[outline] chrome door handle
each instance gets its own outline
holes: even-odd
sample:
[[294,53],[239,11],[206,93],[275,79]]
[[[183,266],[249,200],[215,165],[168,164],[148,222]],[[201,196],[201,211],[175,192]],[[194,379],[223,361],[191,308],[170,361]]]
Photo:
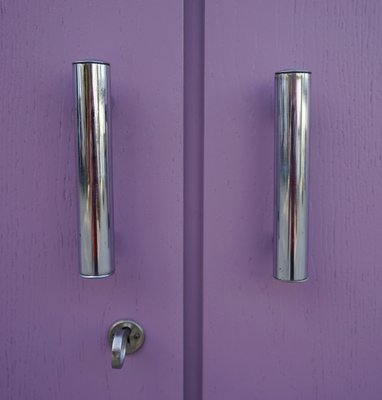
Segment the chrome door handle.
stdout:
[[111,143],[110,86],[110,64],[99,61],[80,61],[73,63],[74,93],[77,139],[77,170],[79,235],[80,259],[80,275],[85,278],[101,278],[109,276],[114,272],[113,214]]
[[309,111],[310,89],[310,72],[298,70],[286,70],[275,74],[275,108],[276,112],[275,163],[275,250],[274,277],[282,281],[297,282],[302,282],[308,279],[307,261],[308,213],[308,184],[309,150]]
[[144,343],[145,337],[143,328],[133,321],[129,320],[121,320],[112,324],[108,333],[108,338],[111,349],[111,366],[115,369],[121,369],[124,363],[126,356],[134,353],[140,349]]

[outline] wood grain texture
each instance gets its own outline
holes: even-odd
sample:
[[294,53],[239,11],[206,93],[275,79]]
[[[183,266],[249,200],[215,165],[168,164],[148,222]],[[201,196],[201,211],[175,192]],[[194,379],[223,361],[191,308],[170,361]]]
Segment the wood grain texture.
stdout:
[[[205,98],[204,321],[204,398],[211,400],[241,399],[274,400],[340,400],[380,400],[382,396],[382,339],[382,215],[381,211],[382,183],[382,98],[380,80],[382,65],[382,3],[378,1],[228,1],[207,0],[206,5]],[[310,281],[300,285],[283,284],[272,279],[273,159],[273,75],[278,69],[300,67],[312,70],[310,210]]]
[[[182,89],[182,4],[175,0],[162,3],[151,1],[17,1],[0,2],[0,127],[0,191],[1,205],[0,246],[1,262],[0,295],[0,398],[5,400],[84,399],[180,399],[182,395],[182,284],[182,204],[183,200]],[[116,233],[116,275],[105,280],[87,281],[80,279],[78,269],[76,226],[75,157],[71,62],[87,58],[105,59],[111,63],[113,128],[115,225]],[[140,353],[128,358],[122,371],[111,370],[110,351],[105,337],[112,321],[127,317],[135,319],[146,329],[147,340]]]

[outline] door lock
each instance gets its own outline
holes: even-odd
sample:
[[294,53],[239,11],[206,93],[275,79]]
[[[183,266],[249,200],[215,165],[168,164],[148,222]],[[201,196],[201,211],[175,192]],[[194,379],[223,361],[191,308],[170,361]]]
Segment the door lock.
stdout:
[[127,355],[137,352],[143,345],[145,337],[143,328],[139,326],[136,322],[129,320],[120,320],[114,323],[113,323],[108,332],[108,338],[111,349],[111,367],[117,369],[121,369]]

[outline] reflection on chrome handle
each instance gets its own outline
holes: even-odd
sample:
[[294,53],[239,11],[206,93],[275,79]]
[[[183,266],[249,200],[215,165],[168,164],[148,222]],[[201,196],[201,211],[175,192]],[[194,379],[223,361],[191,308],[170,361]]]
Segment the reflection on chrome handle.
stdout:
[[275,248],[274,277],[282,281],[299,282],[307,280],[308,276],[307,264],[308,226],[308,202],[309,126],[310,72],[298,70],[287,70],[276,73],[275,78],[275,110],[276,114],[275,157]]
[[78,209],[80,248],[80,275],[85,278],[100,278],[109,276],[114,272],[113,229],[113,214],[111,155],[110,83],[110,64],[96,61],[81,61],[73,64],[77,141],[77,175],[79,204]]

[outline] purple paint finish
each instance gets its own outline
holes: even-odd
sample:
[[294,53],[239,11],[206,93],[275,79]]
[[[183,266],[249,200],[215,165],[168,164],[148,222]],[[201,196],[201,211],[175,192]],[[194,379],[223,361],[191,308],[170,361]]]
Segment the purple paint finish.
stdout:
[[[1,210],[0,245],[2,272],[0,280],[0,337],[0,399],[115,399],[119,398],[179,400],[182,396],[183,340],[183,311],[182,307],[183,263],[182,222],[183,186],[182,103],[183,99],[182,46],[183,19],[181,2],[173,0],[164,3],[134,1],[40,1],[1,2],[0,30],[0,85],[2,93],[0,104],[1,145],[0,150]],[[115,276],[101,281],[86,281],[79,278],[76,230],[75,156],[71,62],[82,58],[100,58],[110,62],[112,78],[115,222],[117,263]],[[107,329],[114,320],[127,317],[135,319],[146,329],[147,341],[140,352],[128,358],[122,371],[110,369],[110,351],[106,339]]]
[[[204,398],[210,400],[245,399],[282,400],[380,400],[382,395],[382,267],[382,217],[380,204],[382,196],[382,122],[381,67],[382,3],[378,1],[247,1],[211,0],[206,2],[205,101],[204,316]],[[310,253],[310,281],[302,285],[283,284],[272,279],[273,145],[273,74],[277,69],[298,67],[312,69]]]

